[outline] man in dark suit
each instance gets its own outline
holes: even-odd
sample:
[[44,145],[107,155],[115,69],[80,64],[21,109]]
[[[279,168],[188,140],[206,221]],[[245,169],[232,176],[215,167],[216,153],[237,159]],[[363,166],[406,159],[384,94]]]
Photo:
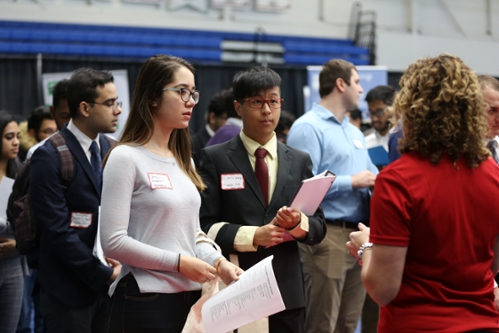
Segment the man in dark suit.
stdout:
[[36,150],[31,160],[30,181],[30,203],[32,211],[41,230],[39,256],[40,254],[38,276],[41,287],[41,310],[46,320],[48,332],[67,332],[76,333],[105,332],[105,322],[108,300],[107,292],[108,284],[116,278],[121,266],[115,261],[109,259],[110,268],[93,255],[94,242],[96,237],[101,191],[102,176],[101,161],[110,147],[109,141],[100,133],[110,133],[116,130],[117,120],[121,110],[112,75],[107,72],[97,71],[90,69],[78,69],[72,76],[68,83],[66,93],[72,120],[59,131],[66,140],[66,146],[73,158],[74,174],[73,178],[67,187],[61,184],[61,162],[52,142],[47,142]]
[[238,73],[233,81],[234,105],[243,122],[243,129],[239,134],[228,142],[208,147],[202,150],[199,170],[207,186],[206,190],[201,193],[202,199],[200,214],[201,225],[204,231],[221,246],[225,256],[238,263],[241,268],[247,269],[266,257],[273,255],[273,267],[286,310],[269,317],[269,332],[304,332],[305,301],[303,279],[297,241],[311,245],[319,243],[325,237],[326,227],[321,207],[313,216],[306,216],[294,207],[287,207],[302,180],[312,176],[312,165],[308,154],[289,147],[277,141],[274,131],[279,119],[282,102],[280,95],[280,77],[272,69],[257,66]]

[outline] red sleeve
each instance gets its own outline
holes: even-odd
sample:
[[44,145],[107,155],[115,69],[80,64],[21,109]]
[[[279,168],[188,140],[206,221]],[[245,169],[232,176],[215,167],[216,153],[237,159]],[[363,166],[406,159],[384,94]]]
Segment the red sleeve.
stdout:
[[370,241],[375,244],[408,247],[411,233],[411,213],[413,205],[413,201],[409,192],[407,185],[402,177],[392,169],[389,168],[382,171],[377,177],[371,202],[370,233]]

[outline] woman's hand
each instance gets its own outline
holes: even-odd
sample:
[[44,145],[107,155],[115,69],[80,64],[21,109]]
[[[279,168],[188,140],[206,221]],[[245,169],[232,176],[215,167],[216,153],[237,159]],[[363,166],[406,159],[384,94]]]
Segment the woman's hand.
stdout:
[[15,239],[5,238],[0,237],[0,259],[10,257],[18,254],[18,252],[16,248],[16,243]]
[[242,269],[228,261],[227,259],[223,258],[216,264],[215,263],[215,267],[217,267],[217,272],[220,277],[225,284],[227,285],[232,282],[235,281],[239,280],[239,276],[244,272]]
[[359,231],[353,232],[350,233],[350,241],[346,242],[346,246],[349,250],[351,255],[352,255],[357,259],[358,259],[357,254],[357,252],[362,244],[369,242],[370,228],[366,227],[363,223],[359,223],[358,226],[359,227]]
[[197,258],[188,256],[181,255],[179,264],[180,266],[179,272],[191,280],[196,282],[203,283],[213,280],[216,276],[216,269],[209,264]]
[[497,311],[499,312],[499,288],[497,287],[496,286],[493,290],[494,294],[494,303]]

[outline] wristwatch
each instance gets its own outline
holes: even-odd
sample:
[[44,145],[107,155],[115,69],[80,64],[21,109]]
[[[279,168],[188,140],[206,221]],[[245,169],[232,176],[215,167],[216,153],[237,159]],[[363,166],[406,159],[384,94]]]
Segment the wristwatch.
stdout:
[[365,242],[367,243],[362,244],[357,252],[359,263],[359,264],[363,264],[362,263],[361,259],[363,254],[366,249],[371,249],[373,245],[373,243],[369,242]]

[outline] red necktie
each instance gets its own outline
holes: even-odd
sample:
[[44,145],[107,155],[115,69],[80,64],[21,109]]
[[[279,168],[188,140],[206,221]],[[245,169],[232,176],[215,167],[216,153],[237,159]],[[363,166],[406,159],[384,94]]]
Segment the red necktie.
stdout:
[[269,176],[268,167],[264,159],[267,154],[267,150],[263,148],[258,148],[255,152],[256,161],[255,162],[255,173],[261,190],[263,195],[264,200],[266,207],[268,204],[268,194]]

